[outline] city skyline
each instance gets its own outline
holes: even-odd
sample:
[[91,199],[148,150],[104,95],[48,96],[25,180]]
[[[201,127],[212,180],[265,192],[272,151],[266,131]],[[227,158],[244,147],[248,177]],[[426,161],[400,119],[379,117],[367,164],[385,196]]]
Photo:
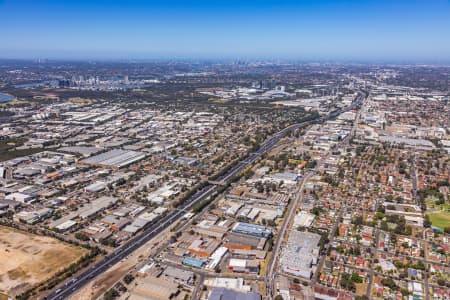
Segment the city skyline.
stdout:
[[78,1],[74,2],[44,1],[7,1],[0,1],[0,26],[8,29],[3,32],[0,50],[0,58],[108,59],[213,58],[327,60],[363,60],[445,62],[450,61],[450,2],[444,0],[424,1],[307,1],[245,1],[161,1]]

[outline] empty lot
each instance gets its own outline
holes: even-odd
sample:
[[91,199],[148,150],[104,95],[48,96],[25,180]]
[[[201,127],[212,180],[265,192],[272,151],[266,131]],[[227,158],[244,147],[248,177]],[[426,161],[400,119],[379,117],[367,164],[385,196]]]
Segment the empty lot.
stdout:
[[35,235],[3,226],[0,226],[0,293],[6,293],[10,295],[15,295],[24,291],[33,285],[52,277],[55,273],[75,262],[82,256],[88,252],[87,250],[65,243],[53,238]]

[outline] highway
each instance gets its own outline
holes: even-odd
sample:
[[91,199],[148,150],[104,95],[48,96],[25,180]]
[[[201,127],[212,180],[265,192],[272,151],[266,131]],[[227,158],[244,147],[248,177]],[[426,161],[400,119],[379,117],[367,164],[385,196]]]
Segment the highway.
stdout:
[[[146,228],[139,234],[117,249],[89,268],[83,271],[77,276],[58,286],[58,288],[47,295],[44,299],[52,300],[67,299],[74,293],[98,276],[142,246],[160,233],[171,224],[177,221],[188,211],[203,200],[214,194],[217,190],[217,186],[212,184],[208,184],[182,203],[179,207],[170,212],[156,223]],[[322,122],[328,119],[333,118],[342,113],[354,109],[361,101],[364,97],[360,93],[354,102],[349,106],[333,112],[326,116],[323,116],[317,119],[291,125],[268,138],[257,151],[249,155],[241,162],[232,167],[230,170],[216,180],[225,182],[238,174],[244,169],[253,163],[259,158],[274,148],[281,139],[297,129],[305,127],[316,122]]]

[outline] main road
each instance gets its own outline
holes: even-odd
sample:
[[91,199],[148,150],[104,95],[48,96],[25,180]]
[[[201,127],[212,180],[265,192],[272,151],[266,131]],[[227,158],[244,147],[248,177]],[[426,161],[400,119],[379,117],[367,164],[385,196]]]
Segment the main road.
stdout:
[[[170,212],[157,222],[146,228],[138,235],[131,239],[125,244],[73,278],[69,280],[47,295],[44,299],[54,300],[67,299],[71,295],[91,281],[97,276],[101,274],[155,237],[170,225],[177,221],[188,211],[203,200],[213,195],[217,191],[217,186],[213,184],[208,184],[198,191],[184,202],[178,207]],[[305,127],[315,122],[321,122],[335,117],[341,113],[354,109],[361,101],[364,97],[360,92],[355,101],[349,106],[332,112],[328,115],[317,118],[317,119],[291,125],[268,138],[257,151],[249,155],[245,159],[234,166],[227,172],[216,180],[224,182],[237,175],[244,169],[255,162],[258,158],[272,150],[281,139],[297,129]]]

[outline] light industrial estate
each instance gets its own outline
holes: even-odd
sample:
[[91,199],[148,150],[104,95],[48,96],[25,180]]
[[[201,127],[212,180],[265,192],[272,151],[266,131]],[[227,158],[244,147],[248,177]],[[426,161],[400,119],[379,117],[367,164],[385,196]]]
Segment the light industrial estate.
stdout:
[[450,96],[445,82],[450,70],[446,66],[272,62],[268,61],[230,62],[135,62],[86,64],[79,62],[24,62],[20,64],[7,61],[0,68],[0,92],[12,96],[0,104],[0,296],[22,299],[196,299],[200,300],[313,299],[449,299],[450,189]]

